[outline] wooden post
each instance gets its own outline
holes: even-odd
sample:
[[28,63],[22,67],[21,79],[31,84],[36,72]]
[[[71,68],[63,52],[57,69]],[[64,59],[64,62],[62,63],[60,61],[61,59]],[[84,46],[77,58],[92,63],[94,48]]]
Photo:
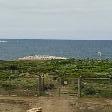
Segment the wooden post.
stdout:
[[59,98],[61,94],[61,88],[59,86]]
[[44,93],[44,74],[42,74],[41,79],[41,93]]
[[61,78],[59,78],[59,98],[61,95]]
[[38,82],[38,91],[39,97],[41,94],[41,88],[42,90],[41,85],[41,75],[39,75]]
[[11,77],[9,75],[9,89],[8,87],[9,91],[8,89],[9,93],[9,97],[11,94]]
[[79,77],[78,80],[78,97],[81,97],[81,77]]
[[37,97],[39,94],[39,77],[37,77],[37,81],[36,92]]

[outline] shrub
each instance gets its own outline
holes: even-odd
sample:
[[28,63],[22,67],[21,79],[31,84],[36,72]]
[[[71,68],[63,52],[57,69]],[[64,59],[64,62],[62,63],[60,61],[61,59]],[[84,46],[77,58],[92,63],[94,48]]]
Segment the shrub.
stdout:
[[84,95],[95,95],[96,93],[95,89],[92,87],[87,87],[83,88],[83,91]]

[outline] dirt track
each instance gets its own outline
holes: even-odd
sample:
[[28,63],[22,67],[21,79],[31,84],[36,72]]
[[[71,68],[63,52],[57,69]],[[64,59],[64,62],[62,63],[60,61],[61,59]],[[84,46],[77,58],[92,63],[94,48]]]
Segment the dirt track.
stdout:
[[95,98],[84,98],[78,99],[74,97],[75,98],[71,97],[66,97],[67,96],[63,97],[0,97],[0,112],[26,112],[26,110],[33,108],[35,108],[42,107],[43,111],[44,112],[112,112],[112,101],[111,99]]
[[[27,109],[33,108],[42,107],[43,111],[44,112],[72,112],[72,105],[71,107],[70,102],[71,100],[66,99],[68,98],[58,97],[43,97],[35,98],[37,97],[33,98],[32,97],[30,98],[26,98],[10,97],[0,97],[0,101],[1,99],[4,103],[4,100],[6,104],[4,106],[2,102],[1,104],[2,106],[0,107],[1,111],[0,112],[25,112],[26,107],[27,107]],[[24,103],[19,101],[22,101],[23,99]],[[8,101],[10,101],[10,104],[8,104]],[[24,109],[23,106],[23,105],[26,106]],[[12,99],[12,104],[11,102]],[[7,104],[6,102],[7,100]],[[8,110],[7,108],[8,106]],[[14,108],[11,108],[12,107]]]
[[40,99],[36,102],[34,103],[36,104],[32,103],[31,106],[32,107],[42,107],[43,108],[43,112],[72,112],[72,107],[71,109],[70,103],[68,99],[63,98],[59,97],[61,98],[58,97],[54,98],[44,98],[43,97],[39,98]]

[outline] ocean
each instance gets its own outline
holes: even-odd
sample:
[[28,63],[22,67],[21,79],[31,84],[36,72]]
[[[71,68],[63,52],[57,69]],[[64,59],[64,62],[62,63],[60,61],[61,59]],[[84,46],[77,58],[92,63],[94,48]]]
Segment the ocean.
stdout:
[[0,60],[14,60],[20,58],[18,57],[22,57],[32,55],[45,55],[60,56],[68,58],[93,58],[112,59],[112,41],[110,40],[50,40],[32,39],[4,39],[6,40],[1,39],[0,42]]

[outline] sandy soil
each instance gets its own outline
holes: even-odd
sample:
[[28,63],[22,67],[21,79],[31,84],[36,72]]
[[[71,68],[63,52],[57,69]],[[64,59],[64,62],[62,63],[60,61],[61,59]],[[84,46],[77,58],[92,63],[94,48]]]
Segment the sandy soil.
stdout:
[[112,112],[112,99],[100,98],[81,98],[72,106],[74,106],[75,112]]
[[19,98],[17,99],[10,97],[0,97],[0,112],[25,112],[26,110],[29,106],[30,105],[26,102],[22,100],[19,100]]
[[0,112],[26,112],[26,110],[33,108],[35,108],[42,107],[43,111],[44,112],[112,112],[112,101],[111,99],[95,98],[83,98],[77,99],[77,97],[66,97],[68,96],[60,97],[2,97],[4,96],[0,97]]
[[7,103],[0,103],[0,112],[25,112],[24,106],[23,108],[21,105],[17,104],[16,105]]
[[[27,98],[23,97],[25,98],[20,97],[22,98],[18,97],[0,97],[1,102],[0,105],[0,112],[26,112],[26,110],[33,108],[35,108],[42,107],[43,111],[44,112],[72,112],[72,105],[71,107],[70,102],[71,100],[66,98],[60,97],[38,97],[40,98],[34,97]],[[21,101],[23,100],[25,102],[23,103],[24,102],[20,103],[20,102],[18,103],[16,102]],[[23,109],[23,106],[27,106],[25,107]],[[4,101],[5,99],[5,103]],[[14,103],[15,102],[17,103]]]

